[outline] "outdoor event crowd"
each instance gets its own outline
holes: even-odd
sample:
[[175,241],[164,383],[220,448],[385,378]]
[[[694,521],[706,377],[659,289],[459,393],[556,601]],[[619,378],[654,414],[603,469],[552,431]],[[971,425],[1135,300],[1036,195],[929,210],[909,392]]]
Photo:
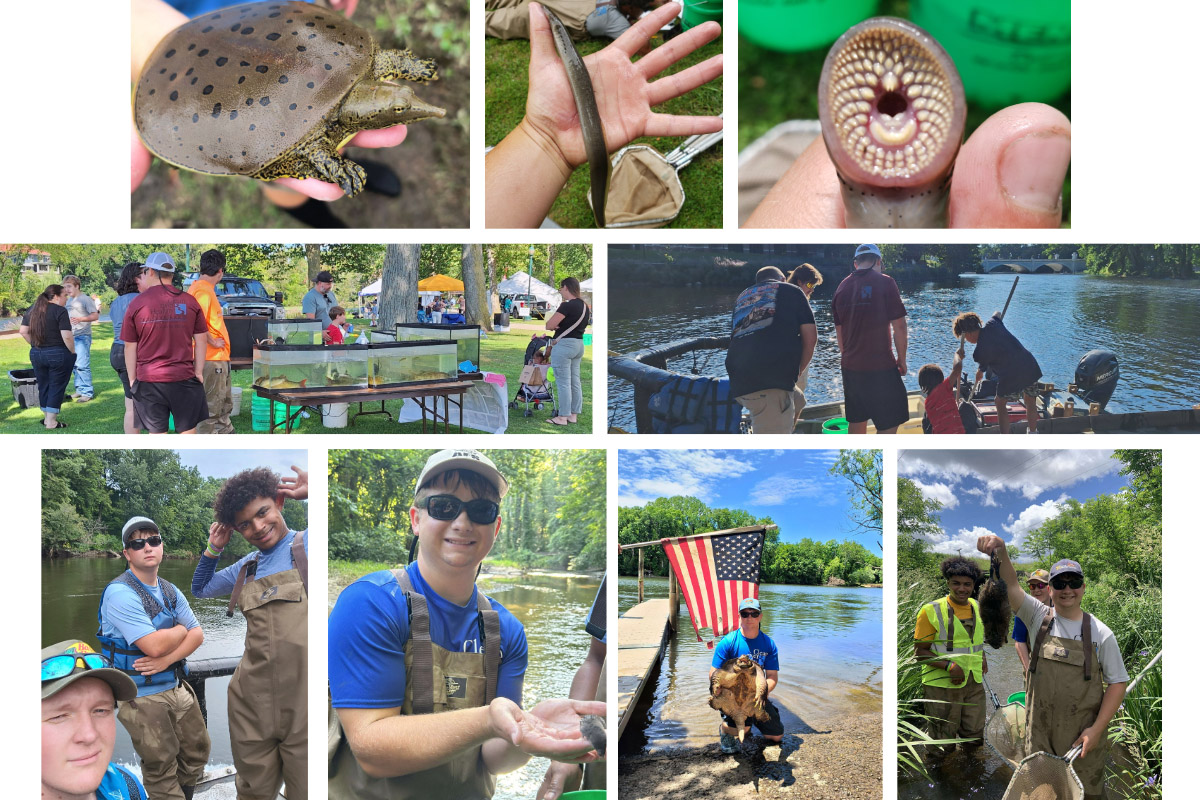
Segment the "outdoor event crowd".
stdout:
[[[100,653],[80,638],[68,639],[42,649],[42,797],[99,797],[110,800],[191,800],[209,760],[211,741],[197,691],[188,681],[188,658],[204,643],[204,633],[184,592],[159,575],[171,533],[146,516],[133,516],[122,526],[121,539],[127,568],[106,586],[99,601],[97,638]],[[307,686],[308,534],[290,530],[281,513],[285,498],[308,498],[308,473],[295,467],[296,478],[283,478],[266,468],[246,469],[227,480],[214,499],[214,521],[192,580],[191,593],[196,598],[229,597],[228,615],[240,608],[246,624],[244,649],[229,685],[227,707],[237,797],[275,798],[285,782],[288,798],[307,798],[307,694],[295,688]],[[117,719],[126,730],[141,764],[141,779],[113,761]],[[235,530],[253,547],[250,553],[218,571],[217,564]]]
[[[764,267],[756,273],[756,283],[738,296],[732,315],[732,336],[725,364],[730,380],[730,394],[750,413],[753,433],[792,433],[804,409],[808,372],[818,339],[814,316],[808,300],[824,277],[811,264],[802,264],[786,275],[775,266]],[[906,312],[895,280],[883,273],[883,256],[875,244],[862,244],[856,249],[852,271],[839,285],[830,304],[840,356],[846,419],[850,433],[865,433],[870,420],[878,433],[894,433],[910,416],[906,386],[908,337]],[[1011,431],[1006,400],[1023,400],[1030,434],[1037,431],[1036,381],[1043,375],[1034,356],[1005,328],[1001,311],[984,323],[976,312],[964,312],[955,318],[951,329],[960,343],[948,378],[937,364],[925,364],[917,376],[925,401],[924,432],[929,433],[972,433],[978,428],[978,411],[959,392],[965,341],[974,344],[977,386],[987,373],[995,377],[998,423],[1002,434]]]

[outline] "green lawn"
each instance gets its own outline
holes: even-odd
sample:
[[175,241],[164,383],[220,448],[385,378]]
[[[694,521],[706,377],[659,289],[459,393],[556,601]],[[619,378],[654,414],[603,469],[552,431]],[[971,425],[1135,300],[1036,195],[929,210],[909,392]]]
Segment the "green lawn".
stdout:
[[[488,37],[485,41],[485,144],[493,147],[517,126],[524,115],[528,83],[530,49],[528,40],[500,40]],[[685,228],[718,228],[722,226],[722,191],[723,145],[718,142],[678,172],[686,197],[680,216],[666,227]],[[551,209],[550,217],[561,226],[571,228],[595,227],[593,214],[587,200],[590,184],[587,164],[576,169]],[[719,115],[722,111],[722,79],[718,78],[685,95],[654,108],[655,112],[685,115]],[[720,37],[665,71],[662,75],[673,74],[722,52]],[[652,146],[665,155],[683,142],[684,138],[660,138],[646,137],[633,142]],[[585,39],[575,44],[582,57],[594,53],[610,43],[607,39]]]
[[[97,325],[93,327],[92,370],[95,399],[87,404],[65,403],[61,417],[69,426],[64,433],[122,433],[124,401],[120,380],[107,362],[112,340],[111,326]],[[484,371],[502,373],[507,377],[506,395],[511,400],[516,391],[530,332],[515,330],[508,333],[493,333],[481,342],[481,360]],[[530,418],[523,417],[523,408],[510,409],[508,433],[590,433],[592,424],[592,346],[586,346],[581,369],[584,401],[578,424],[567,427],[546,424],[550,412],[544,407]],[[421,433],[420,422],[397,424],[381,416],[366,416],[349,427],[337,429],[323,427],[319,414],[310,413],[310,418],[301,421],[295,432],[314,434],[374,434]],[[54,434],[37,425],[42,415],[38,408],[20,409],[10,392],[0,411],[0,434],[17,433]],[[0,337],[0,364],[4,371],[29,368],[29,346],[18,336]],[[248,369],[233,372],[233,384],[243,388],[242,414],[232,419],[236,433],[266,433],[253,430],[250,404],[252,372]],[[395,415],[401,401],[390,401],[387,408]],[[457,419],[452,409],[451,420]],[[457,431],[452,421],[451,432]]]

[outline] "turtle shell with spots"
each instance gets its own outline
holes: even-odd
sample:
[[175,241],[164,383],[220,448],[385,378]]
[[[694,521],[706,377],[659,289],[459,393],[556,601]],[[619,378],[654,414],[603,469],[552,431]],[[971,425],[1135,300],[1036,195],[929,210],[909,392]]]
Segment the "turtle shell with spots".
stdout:
[[166,36],[148,59],[134,89],[134,117],[138,133],[149,150],[167,162],[186,169],[217,175],[243,175],[264,180],[311,177],[336,183],[350,196],[361,190],[365,177],[361,167],[337,152],[355,133],[444,115],[444,110],[420,101],[409,87],[392,83],[398,78],[420,83],[436,79],[436,64],[404,50],[381,50],[368,32],[333,12],[305,2],[257,2],[233,6],[192,19]]

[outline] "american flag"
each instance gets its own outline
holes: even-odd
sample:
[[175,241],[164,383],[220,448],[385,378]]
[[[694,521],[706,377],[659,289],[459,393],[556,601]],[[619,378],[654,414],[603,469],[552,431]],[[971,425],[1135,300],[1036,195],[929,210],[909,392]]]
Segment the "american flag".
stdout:
[[[721,637],[739,625],[738,606],[745,598],[757,598],[761,559],[765,535],[762,529],[745,532],[662,539],[662,544],[678,579],[699,641],[705,641],[699,630],[705,626],[712,630],[714,637]],[[713,648],[713,640],[708,640],[708,647]]]

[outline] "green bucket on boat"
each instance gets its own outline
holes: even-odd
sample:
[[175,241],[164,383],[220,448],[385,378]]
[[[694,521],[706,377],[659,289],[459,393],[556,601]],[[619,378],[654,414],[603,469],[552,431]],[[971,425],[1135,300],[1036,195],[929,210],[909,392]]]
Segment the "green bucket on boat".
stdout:
[[1026,695],[1026,691],[1018,691],[1020,692],[1015,692],[1009,695],[1007,699],[1007,703],[1019,703],[1023,706],[1025,705]]
[[836,417],[825,421],[822,425],[822,434],[848,434],[848,421],[843,417]]

